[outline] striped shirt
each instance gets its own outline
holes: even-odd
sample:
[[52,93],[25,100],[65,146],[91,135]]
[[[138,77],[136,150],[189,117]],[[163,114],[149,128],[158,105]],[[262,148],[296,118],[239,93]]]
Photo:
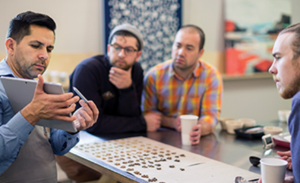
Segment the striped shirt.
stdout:
[[221,109],[221,101],[223,86],[220,73],[212,66],[200,60],[192,73],[184,81],[174,72],[172,60],[166,61],[155,66],[148,71],[144,79],[144,90],[142,96],[142,109],[145,115],[150,111],[156,111],[170,117],[176,117],[183,114],[193,114],[199,116],[211,125],[213,130],[217,124]]

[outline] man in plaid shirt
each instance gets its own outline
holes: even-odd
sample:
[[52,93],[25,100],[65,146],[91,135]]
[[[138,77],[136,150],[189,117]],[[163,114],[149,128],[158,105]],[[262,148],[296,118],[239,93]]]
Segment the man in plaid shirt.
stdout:
[[198,144],[202,135],[210,134],[214,130],[217,123],[221,108],[221,100],[223,87],[220,73],[212,66],[200,59],[204,52],[203,48],[205,40],[205,35],[201,28],[194,25],[185,25],[177,33],[172,49],[172,59],[159,64],[150,69],[147,73],[144,79],[144,89],[142,97],[142,108],[147,125],[148,131],[154,131],[162,126],[176,129],[177,131],[181,131],[180,119],[179,115],[192,114],[199,116],[198,124],[193,127],[193,132],[189,133],[192,144]]

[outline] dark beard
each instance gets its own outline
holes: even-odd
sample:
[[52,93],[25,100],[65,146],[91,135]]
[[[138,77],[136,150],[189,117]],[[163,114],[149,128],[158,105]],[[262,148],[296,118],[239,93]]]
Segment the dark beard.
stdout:
[[286,99],[290,99],[291,98],[299,91],[300,91],[300,75],[299,73],[293,82],[292,82],[291,86],[287,89],[281,94],[280,94],[282,98]]
[[296,71],[296,76],[292,83],[288,87],[282,94],[280,94],[282,98],[286,99],[290,99],[291,98],[299,91],[300,91],[300,73],[299,68],[300,70],[299,66],[300,64],[295,61],[296,62],[292,65],[295,67]]
[[134,66],[132,65],[126,65],[126,67],[124,68],[116,66],[118,65],[113,64],[113,67],[116,67],[121,69],[127,71],[132,67]]

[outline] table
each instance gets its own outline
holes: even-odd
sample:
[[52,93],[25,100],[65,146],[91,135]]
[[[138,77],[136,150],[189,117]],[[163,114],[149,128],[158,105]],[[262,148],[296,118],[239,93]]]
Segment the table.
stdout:
[[[181,134],[173,130],[162,128],[155,132],[136,133],[104,135],[100,135],[94,136],[84,131],[80,132],[80,144],[105,141],[138,136],[142,136],[188,151],[231,165],[260,174],[260,168],[252,166],[249,161],[249,156],[253,156],[262,157],[263,153],[266,156],[276,156],[276,150],[284,151],[289,150],[284,147],[276,146],[268,151],[264,151],[261,139],[256,139],[252,140],[240,138],[230,134],[223,130],[222,131],[219,124],[216,129],[212,134],[202,137],[199,144],[194,146],[186,146],[181,144]],[[119,170],[119,169],[109,166],[103,162],[92,159],[72,149],[66,156],[110,177],[121,182],[146,182],[128,173]],[[283,132],[288,132],[288,128],[286,123],[278,121],[270,121],[268,122],[261,122],[257,125],[268,126],[279,126],[283,128]],[[286,171],[288,175],[293,174],[289,171]]]

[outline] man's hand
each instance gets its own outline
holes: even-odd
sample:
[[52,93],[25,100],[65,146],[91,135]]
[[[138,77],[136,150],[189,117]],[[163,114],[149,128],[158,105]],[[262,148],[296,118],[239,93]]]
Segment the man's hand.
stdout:
[[78,131],[87,129],[95,124],[98,118],[99,112],[96,106],[93,101],[88,101],[88,104],[86,103],[82,100],[79,101],[79,102],[82,107],[75,111],[74,115],[77,118],[75,122],[80,124],[77,128]]
[[145,119],[147,124],[147,131],[156,131],[161,125],[161,121],[162,117],[161,113],[156,112],[152,111],[153,112],[150,112],[145,115],[144,116]]
[[291,155],[291,151],[287,151],[283,152],[277,151],[277,154],[282,157],[279,158],[285,160],[288,162],[287,166],[287,170],[288,169],[292,170],[292,162]]
[[201,133],[201,124],[195,124],[197,125],[193,126],[192,130],[193,130],[190,134],[190,140],[192,141],[192,145],[195,145],[200,143]]
[[132,68],[126,71],[116,67],[111,67],[110,71],[109,72],[109,81],[113,84],[119,89],[124,89],[130,87],[132,83],[131,74],[131,72]]
[[175,129],[179,132],[181,132],[181,120],[179,115],[176,119],[176,123],[175,121],[176,125],[176,128]]
[[66,121],[71,121],[69,122],[76,120],[76,116],[68,116],[68,113],[69,114],[75,110],[75,103],[78,102],[79,98],[78,96],[73,97],[73,93],[67,93],[58,95],[52,94],[46,94],[43,89],[43,86],[44,82],[43,78],[40,74],[38,77],[38,81],[32,101],[20,111],[22,115],[27,121],[33,125],[34,125],[41,119],[54,119]]
[[[285,151],[283,152],[277,151],[277,154],[282,157],[279,158],[285,160],[288,162],[287,166],[287,170],[288,169],[292,170],[292,166],[291,151]],[[294,180],[293,176],[286,176],[285,179],[284,183],[290,183],[294,182]],[[258,183],[262,183],[262,178],[260,178],[258,182]]]
[[[200,119],[198,122],[198,124],[195,124],[197,125],[193,126],[192,131],[190,134],[190,140],[192,141],[192,145],[195,145],[200,143],[201,133],[201,124],[199,124],[199,123],[201,123]],[[177,125],[176,130],[180,132],[181,132],[181,120],[179,116],[176,119],[176,123]]]

